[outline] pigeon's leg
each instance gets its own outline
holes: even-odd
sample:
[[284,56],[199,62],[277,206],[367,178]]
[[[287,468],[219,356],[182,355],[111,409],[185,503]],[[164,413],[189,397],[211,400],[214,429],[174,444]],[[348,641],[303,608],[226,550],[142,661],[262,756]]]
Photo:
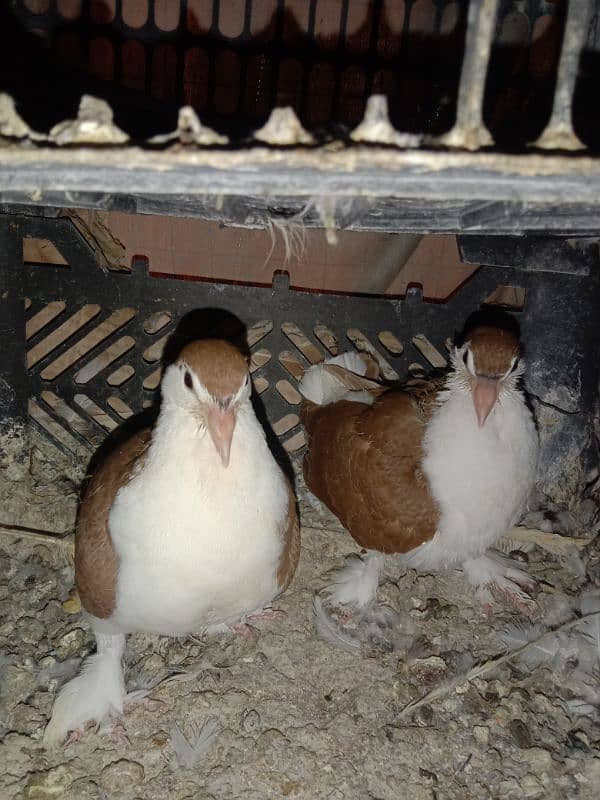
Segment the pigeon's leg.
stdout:
[[287,615],[285,611],[278,609],[274,609],[271,607],[267,607],[263,609],[246,615],[245,620],[246,622],[269,621],[281,620],[285,619]]
[[232,633],[243,636],[245,638],[252,638],[254,634],[252,626],[243,621],[236,623],[218,623],[207,626],[203,631],[203,635],[208,636],[214,636]]
[[111,715],[109,718],[110,722],[100,728],[100,733],[108,732],[111,739],[115,744],[124,745],[130,745],[131,743],[121,716]]
[[125,636],[121,634],[112,635],[95,632],[97,647],[97,653],[88,657],[81,672],[63,687],[55,701],[50,721],[45,731],[43,740],[46,747],[51,747],[63,741],[69,732],[78,729],[89,720],[101,723],[111,712],[122,713],[125,692],[122,659],[125,643]]
[[364,609],[372,602],[376,595],[384,562],[384,555],[377,551],[368,551],[361,559],[349,558],[344,567],[335,573],[333,581],[326,589],[328,600],[332,605],[340,605],[349,606],[355,609]]
[[135,690],[126,694],[123,707],[124,713],[128,713],[137,708],[141,708],[150,712],[155,712],[165,708],[166,704],[162,701],[151,698],[147,696],[151,689],[142,689],[140,690]]
[[247,614],[237,623],[219,623],[208,626],[204,631],[204,635],[217,635],[232,632],[247,638],[254,636],[252,624],[256,622],[278,620],[284,619],[287,615],[283,610],[275,609],[269,606],[251,613]]
[[511,560],[495,553],[488,553],[479,557],[466,560],[463,564],[463,571],[469,582],[476,588],[478,597],[485,605],[489,605],[493,595],[498,595],[509,602],[521,612],[527,616],[532,616],[537,609],[536,602],[527,594],[536,588],[536,581],[525,572],[517,568]]
[[66,748],[72,744],[78,742],[85,734],[87,726],[83,725],[71,731],[68,736],[64,743],[64,748]]
[[241,622],[233,625],[227,626],[229,630],[238,635],[241,635],[243,638],[250,639],[254,636],[253,627],[245,622]]

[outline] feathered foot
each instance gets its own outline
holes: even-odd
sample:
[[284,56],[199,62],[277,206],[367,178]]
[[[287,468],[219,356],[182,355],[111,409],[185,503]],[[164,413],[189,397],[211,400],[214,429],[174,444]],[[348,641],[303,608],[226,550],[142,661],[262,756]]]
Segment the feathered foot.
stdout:
[[511,560],[496,554],[489,553],[478,558],[466,560],[463,564],[463,571],[468,580],[476,589],[476,594],[486,608],[490,608],[493,596],[499,597],[513,605],[518,611],[528,617],[534,616],[537,610],[537,605],[528,593],[534,591],[537,583],[525,572],[517,568]]
[[76,738],[69,740],[74,742],[83,730],[83,726],[89,721],[100,723],[112,713],[122,714],[125,694],[123,672],[121,663],[125,642],[125,635],[108,635],[96,633],[97,653],[87,658],[79,674],[62,688],[55,701],[51,718],[44,733],[43,742],[45,747],[52,747],[62,743],[71,731],[76,732]]

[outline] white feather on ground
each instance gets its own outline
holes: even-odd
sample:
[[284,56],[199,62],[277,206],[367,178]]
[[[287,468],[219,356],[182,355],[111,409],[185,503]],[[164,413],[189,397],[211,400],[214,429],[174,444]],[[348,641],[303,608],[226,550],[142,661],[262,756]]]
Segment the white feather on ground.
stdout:
[[[520,632],[512,632],[509,640],[514,643],[521,637],[523,644],[483,663],[477,664],[466,673],[455,677],[441,685],[427,692],[419,698],[407,704],[399,713],[399,718],[405,718],[411,714],[419,707],[445,696],[453,691],[458,685],[467,683],[512,661],[524,663],[523,659],[533,648],[542,652],[553,652],[554,646],[547,646],[548,642],[554,640],[559,633],[565,642],[564,634],[579,633],[578,641],[582,642],[581,628],[597,621],[600,616],[600,609],[582,617],[568,621],[555,630],[548,630],[540,635],[538,639],[529,640],[532,626],[526,628]],[[585,675],[589,680],[592,675]]]
[[[582,632],[587,641],[589,650],[587,654],[589,657],[589,670],[600,667],[600,616],[595,617],[585,621],[582,626]],[[583,664],[583,659],[580,658],[580,662]]]
[[579,655],[579,665],[585,672],[597,674],[600,669],[600,614],[600,590],[583,593],[580,603],[581,613],[584,618],[581,627],[583,641]]
[[581,596],[580,607],[583,616],[600,611],[600,590],[594,590],[585,593]]
[[574,550],[566,556],[562,562],[563,567],[569,571],[575,578],[584,579],[586,575],[586,569],[583,561],[579,553]]
[[334,605],[349,605],[356,608],[364,608],[369,605],[376,595],[384,558],[381,554],[374,551],[370,551],[362,558],[349,557],[343,567],[335,573],[333,581],[326,589],[328,601]]
[[567,714],[573,719],[577,719],[583,717],[588,717],[594,720],[598,719],[599,710],[599,706],[594,705],[582,699],[576,698],[571,700],[563,701],[563,706]]
[[216,717],[209,717],[201,729],[193,728],[189,740],[176,724],[170,732],[171,743],[174,753],[169,764],[173,770],[184,769],[192,769],[198,766],[220,731],[220,724]]
[[[547,631],[546,627],[540,623],[530,624],[519,621],[505,627],[499,635],[508,652],[524,649],[520,661],[531,670],[543,664],[556,667],[559,660],[560,643],[557,636],[542,638]],[[528,643],[532,646],[527,648]]]
[[334,621],[327,613],[322,601],[319,597],[315,596],[313,603],[313,607],[315,618],[315,625],[319,636],[333,645],[348,652],[357,653],[361,646],[359,641],[353,637],[339,629]]
[[81,664],[81,658],[71,658],[61,662],[57,662],[41,669],[37,674],[36,678],[38,687],[48,690],[51,683],[59,684],[61,685],[65,683],[76,675]]
[[519,619],[508,625],[500,632],[499,637],[508,651],[516,650],[537,639],[546,631],[546,627],[539,623],[529,623]]
[[575,615],[575,611],[578,607],[578,599],[569,597],[561,592],[557,592],[538,599],[538,603],[543,610],[543,623],[548,628],[555,628],[572,619]]

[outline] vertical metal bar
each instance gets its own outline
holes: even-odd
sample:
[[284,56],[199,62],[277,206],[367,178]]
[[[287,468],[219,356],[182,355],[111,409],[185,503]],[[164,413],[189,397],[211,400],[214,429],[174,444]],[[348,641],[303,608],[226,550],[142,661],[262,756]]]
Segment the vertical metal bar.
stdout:
[[367,53],[369,61],[366,71],[365,92],[365,98],[366,102],[372,94],[376,68],[375,67],[381,20],[384,9],[383,4],[383,0],[375,0],[375,2],[369,3],[367,13],[371,15],[372,25],[370,39]]
[[526,309],[521,321],[521,334],[527,358],[526,389],[533,400],[541,436],[540,471],[538,475],[538,489],[559,505],[571,503],[573,498],[582,498],[588,484],[597,478],[599,455],[594,421],[598,402],[600,323],[598,308],[600,297],[600,275],[596,259],[595,269],[590,276],[534,274],[528,276]]
[[[314,66],[314,57],[302,62],[303,71],[300,104],[300,118],[305,120],[309,115],[309,110],[308,98],[311,74]],[[316,8],[317,4],[317,0],[309,0],[309,13],[307,31],[311,44],[314,45],[315,41]]]
[[11,480],[22,479],[28,470],[29,449],[27,445],[27,423],[28,385],[26,365],[24,296],[22,239],[19,221],[9,216],[0,216],[0,340],[3,344],[0,360],[0,474]]
[[340,14],[339,35],[337,47],[337,51],[339,55],[338,61],[335,65],[333,99],[332,105],[334,118],[338,121],[341,115],[342,81],[342,75],[344,70],[345,64],[343,56],[347,51],[347,44],[346,40],[347,28],[347,22],[349,6],[349,0],[342,0]]
[[487,70],[495,28],[499,0],[470,0],[469,7],[465,47],[458,97],[456,121],[451,131],[436,139],[436,143],[451,147],[473,150],[493,144],[493,140],[483,121],[482,112]]
[[574,132],[572,124],[572,102],[578,70],[581,52],[587,40],[594,0],[569,0],[566,23],[562,46],[552,113],[549,122],[534,146],[545,149],[558,149],[575,150],[584,149],[585,146]]
[[[271,84],[269,94],[269,112],[277,105],[282,59],[282,52],[284,52],[284,43],[283,39],[285,15],[285,0],[277,0],[277,6],[275,12],[275,22],[274,41],[275,45],[267,56],[270,61],[272,67],[271,78]],[[300,113],[300,107],[294,109],[299,116]]]
[[186,48],[187,6],[187,0],[180,0],[180,12],[178,21],[174,32],[179,42],[175,45],[176,59],[176,63],[175,96],[178,107],[186,106],[184,81]]
[[[246,93],[248,85],[248,76],[250,56],[246,50],[246,45],[251,39],[252,13],[252,8],[253,0],[245,0],[244,13],[244,20],[242,32],[237,39],[237,43],[241,46],[238,52],[238,56],[240,67],[238,91],[239,90],[237,107],[235,113],[239,117],[244,115],[244,109],[246,115],[252,116],[253,109],[246,106]],[[255,94],[255,102],[258,96]]]

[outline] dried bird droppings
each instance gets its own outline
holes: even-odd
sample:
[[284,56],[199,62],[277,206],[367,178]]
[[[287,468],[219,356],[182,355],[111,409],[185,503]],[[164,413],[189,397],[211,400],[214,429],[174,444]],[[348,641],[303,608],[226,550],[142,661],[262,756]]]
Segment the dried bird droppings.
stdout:
[[82,608],[80,599],[77,590],[73,589],[69,594],[68,599],[62,603],[62,607],[67,614],[76,614],[80,612]]
[[[469,797],[585,797],[600,779],[597,732],[600,691],[581,666],[562,659],[554,666],[527,667],[510,661],[468,682],[464,677],[472,667],[504,653],[500,633],[515,621],[506,608],[498,604],[492,617],[486,617],[458,572],[436,576],[391,569],[379,591],[378,604],[359,620],[334,620],[360,640],[348,653],[319,638],[312,622],[313,595],[327,583],[327,573],[357,549],[329,512],[307,501],[300,473],[297,481],[304,527],[300,571],[277,605],[287,611],[286,619],[262,623],[249,641],[233,634],[175,639],[138,634],[131,636],[125,654],[127,690],[152,690],[153,697],[167,704],[159,715],[140,708],[123,718],[130,744],[90,730],[79,741],[47,758],[39,750],[39,738],[56,692],[75,671],[92,641],[81,612],[62,606],[73,599],[73,572],[54,543],[0,537],[0,796],[4,800],[64,797],[68,800],[160,800],[167,797],[195,800],[256,800],[283,796],[307,800],[363,798],[431,800],[433,790],[441,800]],[[57,486],[35,506],[29,494],[14,485],[0,487],[0,501],[6,497],[12,524],[27,516],[34,527],[63,531],[72,529],[75,505],[64,498],[63,476],[77,474],[82,465],[62,463],[58,469],[41,444],[35,467],[45,486]],[[573,577],[560,565],[558,553],[544,552],[537,543],[530,552],[530,569],[555,588],[539,599],[543,626],[557,627],[594,608],[595,594],[585,599],[583,607],[567,596]],[[196,733],[210,717],[217,717],[220,731],[191,768],[177,763],[172,736],[176,725],[193,751]],[[399,710],[437,687],[443,693],[418,705],[405,720]],[[394,650],[374,645],[370,638],[375,623],[383,642],[393,642]],[[590,543],[579,552],[585,565],[599,556]],[[585,646],[591,666],[592,638],[573,628]]]
[[120,796],[129,790],[133,787],[137,787],[144,783],[145,775],[144,767],[139,763],[125,759],[120,759],[109,764],[103,768],[99,778],[100,785],[108,793]]

